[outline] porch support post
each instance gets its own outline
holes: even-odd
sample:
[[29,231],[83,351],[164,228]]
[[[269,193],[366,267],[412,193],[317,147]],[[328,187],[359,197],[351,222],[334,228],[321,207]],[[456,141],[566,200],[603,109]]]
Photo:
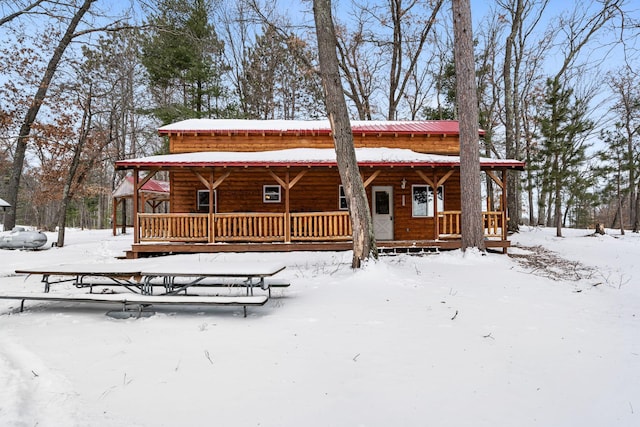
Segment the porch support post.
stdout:
[[134,168],[133,173],[133,215],[134,237],[134,244],[139,243],[139,226],[138,222],[139,196],[139,170]]
[[290,204],[290,175],[288,169],[285,176],[285,210],[284,223],[285,231],[284,229],[285,235],[285,243],[291,243],[291,227]]
[[133,199],[133,212],[134,234],[134,243],[139,243],[139,237],[140,233],[139,226],[139,212],[141,205],[144,213],[144,207],[146,203],[144,197],[141,204],[140,201],[140,191],[145,184],[155,176],[159,169],[153,169],[149,170],[147,175],[140,181],[139,174],[139,170],[134,168],[133,181],[134,192]]
[[127,220],[127,197],[123,197],[120,203],[122,204],[122,222],[121,227],[122,225],[121,232],[122,234],[126,234]]
[[[498,177],[493,171],[489,170],[485,170],[485,172],[501,189],[500,206],[500,210],[502,218],[501,231],[501,237],[503,241],[507,241],[507,232],[508,232],[506,224],[508,223],[507,200],[507,179],[508,175],[506,169],[503,169],[501,178]],[[503,253],[507,254],[507,249],[505,246],[503,249]]]
[[208,217],[209,221],[208,234],[208,243],[215,243],[215,216],[214,203],[217,202],[215,196],[215,191],[220,184],[232,173],[229,169],[221,175],[218,179],[214,181],[215,168],[212,168],[209,175],[209,179],[207,179],[195,169],[190,170],[205,186],[209,191],[209,208]]
[[214,228],[215,216],[214,203],[216,203],[215,196],[215,191],[213,186],[215,169],[213,167],[210,172],[209,199],[209,212],[208,219],[209,223],[208,232],[208,243],[215,243],[215,226]]
[[[438,178],[436,170],[434,170],[433,175],[433,180],[431,185],[433,193],[434,203],[434,224],[435,228],[434,233],[434,238],[439,241],[440,233],[440,221],[438,207],[438,202],[437,197],[438,187],[440,182]],[[448,175],[445,175],[443,182],[448,178]]]
[[282,179],[271,170],[269,170],[269,173],[280,186],[285,189],[285,201],[284,224],[285,229],[284,232],[284,239],[285,243],[291,243],[291,226],[290,203],[290,189],[294,187],[307,172],[307,170],[302,170],[291,180],[288,168],[284,180]]
[[114,236],[116,235],[117,221],[117,207],[119,203],[118,198],[113,197],[112,208],[112,235]]
[[[507,240],[507,225],[508,221],[507,202],[507,178],[508,174],[506,169],[502,169],[502,179],[503,187],[502,185],[501,208],[503,220],[502,227],[502,240],[505,241]],[[503,249],[503,254],[507,254],[507,248],[506,245]]]

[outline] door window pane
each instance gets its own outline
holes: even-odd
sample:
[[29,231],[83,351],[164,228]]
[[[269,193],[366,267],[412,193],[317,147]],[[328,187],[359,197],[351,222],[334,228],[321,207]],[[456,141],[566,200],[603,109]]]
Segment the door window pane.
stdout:
[[390,206],[389,193],[386,191],[375,191],[375,198],[376,214],[387,215],[390,211]]

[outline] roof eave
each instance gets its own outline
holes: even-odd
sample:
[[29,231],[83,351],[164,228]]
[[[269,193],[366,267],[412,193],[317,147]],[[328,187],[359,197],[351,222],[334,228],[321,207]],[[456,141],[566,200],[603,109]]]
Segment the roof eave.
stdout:
[[[337,162],[300,162],[296,161],[286,162],[184,162],[131,162],[124,161],[116,163],[116,169],[120,170],[127,169],[178,168],[200,168],[221,167],[225,168],[234,167],[240,167],[244,168],[249,167],[303,167],[307,168],[316,167],[337,167]],[[454,161],[448,162],[395,162],[373,161],[362,161],[357,163],[361,167],[409,167],[413,168],[418,167],[460,167],[459,162]],[[483,169],[507,169],[524,170],[525,162],[485,162],[480,164]]]

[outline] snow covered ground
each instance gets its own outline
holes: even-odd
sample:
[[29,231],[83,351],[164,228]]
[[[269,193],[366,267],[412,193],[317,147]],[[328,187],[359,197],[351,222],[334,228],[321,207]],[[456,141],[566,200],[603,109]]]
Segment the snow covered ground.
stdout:
[[[246,319],[239,308],[157,308],[155,317],[119,320],[104,316],[115,305],[27,302],[26,312],[18,313],[19,302],[0,299],[0,426],[409,426],[640,426],[640,236],[609,231],[609,235],[593,237],[587,230],[565,230],[566,238],[556,238],[552,229],[533,228],[512,237],[514,257],[454,251],[425,256],[386,256],[358,271],[350,270],[350,253],[236,254],[173,256],[170,261],[184,263],[281,262],[288,266],[280,275],[291,281],[291,287],[275,291],[265,307],[250,308]],[[131,235],[111,237],[109,230],[67,232],[67,246],[39,251],[0,251],[0,293],[41,291],[40,277],[15,276],[14,269],[83,262],[109,263],[131,245]]]

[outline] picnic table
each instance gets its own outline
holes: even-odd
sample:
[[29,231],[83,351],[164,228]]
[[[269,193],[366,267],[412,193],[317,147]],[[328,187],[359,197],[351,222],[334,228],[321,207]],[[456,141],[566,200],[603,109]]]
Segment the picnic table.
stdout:
[[[143,294],[153,295],[153,279],[161,278],[167,295],[174,295],[184,291],[191,287],[200,285],[205,286],[242,286],[246,288],[247,295],[253,295],[254,287],[269,290],[269,286],[265,279],[273,276],[285,269],[285,265],[275,264],[264,264],[266,263],[239,266],[234,264],[199,264],[197,270],[188,265],[170,266],[142,270],[140,275],[144,278],[142,290]],[[211,277],[217,280],[207,282]],[[239,279],[243,282],[238,282],[232,279]]]
[[[42,275],[41,281],[44,285],[44,293],[50,292],[51,285],[63,283],[72,282],[77,288],[89,287],[91,293],[94,286],[110,284],[124,287],[133,292],[141,291],[142,287],[141,265],[128,263],[112,263],[90,264],[85,263],[83,264],[66,264],[42,267],[38,268],[20,269],[15,270],[15,274]],[[106,282],[103,283],[87,281],[92,278],[105,278]]]
[[[243,264],[233,263],[186,263],[180,264],[169,262],[148,265],[122,262],[103,264],[71,264],[29,269],[17,269],[15,274],[42,275],[41,281],[44,285],[44,293],[16,293],[8,295],[0,295],[0,299],[15,299],[22,300],[20,310],[24,311],[24,300],[121,303],[124,311],[129,310],[132,305],[138,305],[138,313],[143,308],[154,304],[193,305],[219,305],[242,306],[245,318],[247,313],[247,306],[264,305],[271,296],[271,284],[266,280],[285,269],[285,265],[270,263]],[[189,295],[188,290],[195,287],[215,287],[235,287],[240,286],[246,288],[246,295]],[[89,294],[63,294],[52,292],[52,284],[71,283],[78,288],[89,288]],[[124,293],[93,293],[93,289],[98,286],[115,286],[122,287],[129,291]],[[254,288],[266,290],[268,294],[254,295]],[[154,295],[154,287],[162,286],[165,292]],[[273,282],[277,286],[288,286],[288,282]]]

